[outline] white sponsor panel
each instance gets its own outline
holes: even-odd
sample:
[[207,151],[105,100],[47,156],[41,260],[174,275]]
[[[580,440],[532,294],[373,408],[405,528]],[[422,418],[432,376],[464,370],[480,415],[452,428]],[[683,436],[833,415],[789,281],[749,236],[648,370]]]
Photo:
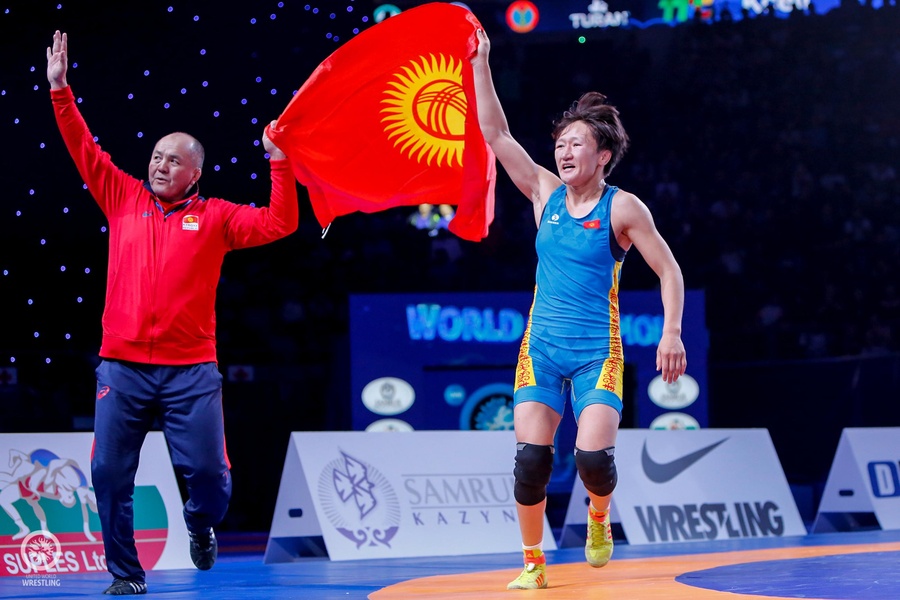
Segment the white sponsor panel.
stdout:
[[[807,534],[767,429],[635,430],[619,430],[616,447],[618,483],[614,496],[614,507],[630,545],[768,537],[802,536]],[[576,492],[582,499],[585,494],[580,479],[576,484],[566,523],[586,523],[583,506],[576,507]]]
[[[294,432],[291,437],[265,558],[265,563],[295,560],[304,554],[315,554],[316,540],[321,539],[331,560],[461,555],[520,551],[520,536],[513,489],[513,474],[516,444],[514,431],[403,431],[397,432]],[[544,525],[545,550],[557,549],[546,515]]]
[[[559,547],[566,547],[581,546],[585,544],[587,527],[588,509],[590,499],[579,475],[576,472],[574,483],[565,518],[558,542]],[[614,494],[610,509],[610,525],[622,524],[618,513]]]
[[[0,435],[0,576],[22,576],[106,571],[106,562],[90,470],[90,458],[93,441],[93,433],[23,433]],[[142,565],[147,570],[190,568],[188,535],[182,516],[183,505],[165,440],[161,432],[150,432],[144,443],[135,482],[134,509],[136,517],[135,536]],[[42,549],[48,554],[41,558],[34,549]]]
[[842,433],[823,493],[812,532],[834,531],[831,523],[842,515],[854,513],[873,513],[880,527],[885,530],[900,529],[900,428],[845,428]]

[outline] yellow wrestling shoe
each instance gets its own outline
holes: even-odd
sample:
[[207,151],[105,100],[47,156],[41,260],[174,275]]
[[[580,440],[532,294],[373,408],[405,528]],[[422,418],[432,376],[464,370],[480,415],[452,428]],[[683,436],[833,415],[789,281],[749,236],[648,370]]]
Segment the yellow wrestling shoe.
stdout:
[[524,550],[524,558],[525,566],[521,574],[507,586],[507,590],[522,589],[542,589],[547,587],[546,566],[546,557],[540,549]]
[[609,561],[613,552],[613,541],[609,518],[609,511],[598,511],[590,504],[589,511],[585,552],[585,558],[592,567],[604,567]]

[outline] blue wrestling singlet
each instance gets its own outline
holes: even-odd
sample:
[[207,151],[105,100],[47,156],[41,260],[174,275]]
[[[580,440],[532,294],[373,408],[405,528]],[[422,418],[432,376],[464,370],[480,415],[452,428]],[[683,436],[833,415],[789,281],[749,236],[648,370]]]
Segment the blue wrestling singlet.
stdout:
[[620,331],[618,297],[620,271],[626,254],[616,241],[612,231],[610,215],[612,199],[619,188],[609,185],[591,212],[583,218],[572,218],[566,208],[566,186],[560,186],[550,196],[542,214],[535,245],[538,258],[535,295],[520,350],[515,380],[515,402],[536,401],[546,404],[563,414],[570,386],[573,393],[573,406],[577,420],[586,405],[600,403],[614,407],[621,414],[624,358]]

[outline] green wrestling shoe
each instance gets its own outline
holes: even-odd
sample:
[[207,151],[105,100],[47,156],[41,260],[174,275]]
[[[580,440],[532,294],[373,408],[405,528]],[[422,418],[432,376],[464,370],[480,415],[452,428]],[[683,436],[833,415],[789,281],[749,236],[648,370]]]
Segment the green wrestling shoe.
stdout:
[[507,586],[507,590],[524,589],[541,589],[546,588],[548,584],[546,574],[546,557],[540,549],[524,550],[524,558],[525,566],[521,574]]
[[609,511],[597,512],[591,504],[589,511],[585,552],[585,558],[590,565],[597,568],[605,566],[609,561],[613,552],[613,541],[609,518]]

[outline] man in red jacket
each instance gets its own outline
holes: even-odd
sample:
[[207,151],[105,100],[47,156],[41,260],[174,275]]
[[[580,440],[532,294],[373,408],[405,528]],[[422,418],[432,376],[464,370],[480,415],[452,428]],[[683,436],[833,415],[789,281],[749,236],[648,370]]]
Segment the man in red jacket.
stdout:
[[211,569],[218,553],[213,528],[224,518],[231,493],[230,467],[225,447],[221,376],[217,368],[215,340],[215,293],[224,256],[230,250],[266,244],[291,234],[298,227],[298,207],[295,181],[284,153],[263,133],[262,142],[270,157],[272,186],[269,207],[257,208],[199,195],[197,183],[202,173],[204,150],[198,140],[183,132],[172,133],[159,140],[152,153],[146,182],[122,172],[96,143],[79,112],[67,80],[67,35],[56,31],[47,53],[47,74],[58,127],[79,172],[109,222],[109,264],[97,385],[92,477],[102,529],[107,566],[114,579],[105,595],[146,594],[145,573],[138,559],[134,536],[133,490],[140,452],[146,434],[157,420],[162,426],[176,471],[184,478],[189,498],[184,507],[184,517],[190,536],[190,556],[198,569]]

